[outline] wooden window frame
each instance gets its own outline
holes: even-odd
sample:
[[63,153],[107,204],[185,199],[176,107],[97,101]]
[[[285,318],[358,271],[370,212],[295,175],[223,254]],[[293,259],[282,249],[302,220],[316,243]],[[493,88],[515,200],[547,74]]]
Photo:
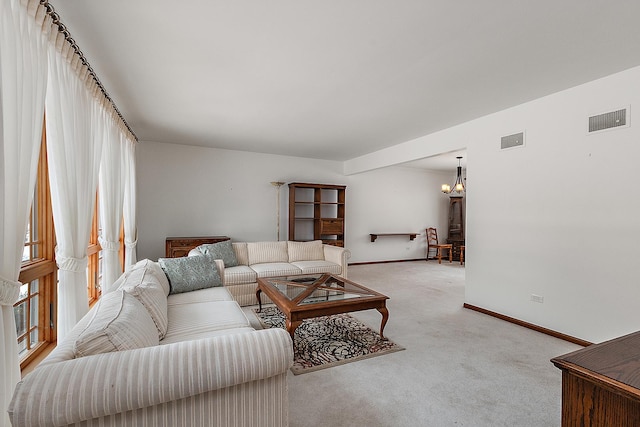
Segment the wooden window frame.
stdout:
[[[55,238],[48,173],[48,167],[46,159],[46,140],[43,123],[42,141],[37,171],[37,180],[34,198],[36,209],[31,215],[35,214],[38,227],[37,243],[38,247],[38,257],[23,262],[18,280],[24,284],[29,284],[38,279],[38,341],[32,346],[28,336],[35,326],[30,324],[31,312],[28,316],[27,339],[27,351],[21,357],[20,364],[22,368],[32,361],[50,344],[57,340],[55,324],[57,301],[57,267],[55,261]],[[28,300],[27,307],[30,304],[31,291],[28,296],[18,301],[14,307]],[[34,242],[27,242],[33,255]]]

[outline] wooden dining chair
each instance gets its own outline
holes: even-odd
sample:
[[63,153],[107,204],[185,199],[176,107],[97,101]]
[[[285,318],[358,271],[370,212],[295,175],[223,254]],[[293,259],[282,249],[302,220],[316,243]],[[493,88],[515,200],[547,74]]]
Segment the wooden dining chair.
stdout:
[[436,228],[431,227],[426,229],[427,243],[427,255],[426,259],[429,260],[429,256],[431,249],[435,249],[437,258],[439,264],[441,264],[442,254],[442,250],[444,249],[448,250],[449,262],[452,263],[452,253],[453,251],[452,244],[440,244],[438,240],[437,232]]

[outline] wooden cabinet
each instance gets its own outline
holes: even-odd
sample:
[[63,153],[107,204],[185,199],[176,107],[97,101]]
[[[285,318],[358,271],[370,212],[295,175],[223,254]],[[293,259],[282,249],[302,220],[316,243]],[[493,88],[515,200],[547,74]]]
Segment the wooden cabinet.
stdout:
[[222,241],[230,240],[230,238],[226,236],[211,236],[207,237],[166,237],[165,256],[168,258],[180,257],[187,256],[190,250],[202,244],[216,243]]
[[447,243],[452,244],[452,248],[453,258],[456,260],[460,260],[460,247],[465,245],[464,214],[465,207],[463,197],[454,197],[450,197],[448,221],[448,234]]
[[640,331],[613,340],[598,344],[552,359],[555,366],[562,370],[562,426],[605,427],[615,426],[622,427],[640,426]]
[[346,186],[340,185],[303,183],[289,183],[289,225],[288,240],[298,241],[322,240],[324,243],[344,247],[344,236],[345,198]]

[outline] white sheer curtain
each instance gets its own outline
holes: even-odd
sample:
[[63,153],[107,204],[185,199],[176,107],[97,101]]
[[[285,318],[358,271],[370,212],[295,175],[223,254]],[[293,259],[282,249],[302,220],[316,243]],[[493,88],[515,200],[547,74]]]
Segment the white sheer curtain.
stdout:
[[47,148],[54,223],[57,244],[56,259],[58,266],[58,308],[57,339],[62,340],[67,333],[88,310],[87,279],[87,250],[90,234],[102,148],[100,139],[92,136],[92,124],[96,122],[92,113],[95,109],[93,94],[97,90],[95,82],[61,33],[56,33],[49,39],[49,79],[46,98],[46,112]]
[[41,135],[47,77],[47,40],[51,22],[37,1],[1,0],[0,5],[0,169],[0,216],[0,426],[10,426],[6,411],[15,386],[20,379],[20,371],[15,320],[13,306],[19,297],[20,285],[18,281],[28,217],[34,189]]
[[100,242],[103,254],[102,259],[102,280],[101,285],[103,293],[110,292],[111,286],[121,274],[121,268],[118,253],[120,247],[119,243],[120,231],[122,222],[124,195],[124,185],[125,179],[123,167],[124,160],[123,137],[118,127],[114,117],[109,117],[106,123],[105,134],[106,138],[104,142],[99,178],[99,204],[101,229]]
[[134,265],[137,261],[136,247],[137,243],[136,200],[136,146],[135,141],[128,139],[125,145],[125,161],[124,165],[125,171],[124,208],[123,216],[124,220],[125,248],[125,266]]

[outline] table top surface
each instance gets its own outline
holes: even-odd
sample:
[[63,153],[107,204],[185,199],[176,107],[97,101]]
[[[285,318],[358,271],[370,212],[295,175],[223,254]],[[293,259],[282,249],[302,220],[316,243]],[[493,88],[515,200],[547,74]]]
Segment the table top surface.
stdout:
[[573,365],[603,376],[627,385],[640,390],[640,332],[637,332],[601,343],[592,345],[568,354],[552,359],[553,364],[561,368],[569,368]]
[[277,299],[276,304],[279,306],[284,305],[288,310],[305,309],[321,306],[357,304],[367,301],[386,300],[388,297],[366,287],[336,275],[328,274],[314,274],[308,275],[289,276],[266,278],[258,278],[260,288],[273,299]]

